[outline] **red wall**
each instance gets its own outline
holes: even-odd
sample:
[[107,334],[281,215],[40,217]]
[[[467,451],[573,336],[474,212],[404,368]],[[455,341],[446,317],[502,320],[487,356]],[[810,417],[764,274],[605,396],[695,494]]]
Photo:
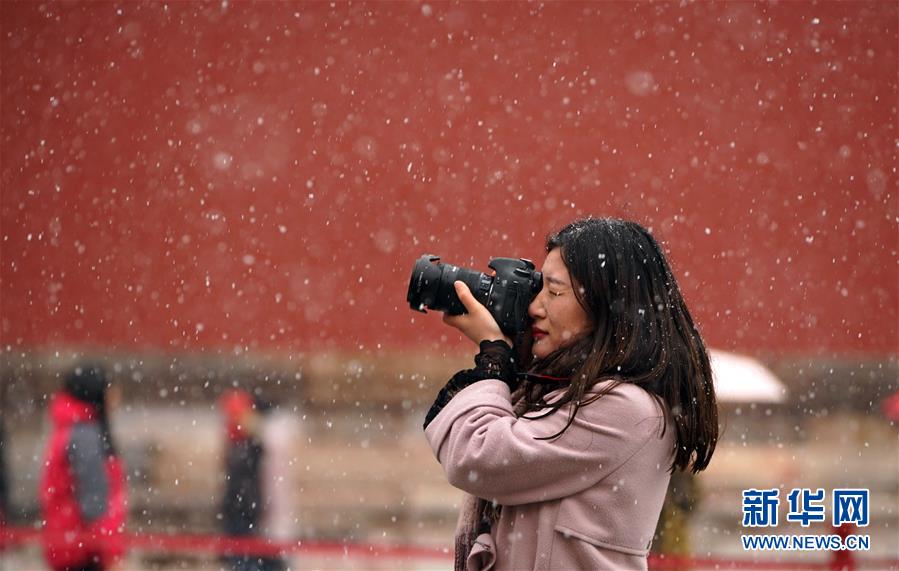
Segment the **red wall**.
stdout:
[[426,251],[482,268],[493,255],[541,257],[542,236],[575,216],[620,215],[643,221],[666,243],[688,300],[707,340],[715,346],[780,354],[895,354],[897,350],[897,3],[889,2],[747,4],[457,4],[117,3],[2,2],[2,234],[0,268],[3,347],[15,349],[68,345],[134,349],[299,351],[334,348],[372,350],[456,340],[433,316],[418,316],[404,305],[411,261]]

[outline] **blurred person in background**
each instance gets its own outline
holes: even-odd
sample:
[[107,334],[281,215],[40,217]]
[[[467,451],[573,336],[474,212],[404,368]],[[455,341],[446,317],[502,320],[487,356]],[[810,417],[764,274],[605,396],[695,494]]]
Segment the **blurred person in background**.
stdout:
[[[269,425],[267,417],[272,408],[271,403],[254,397],[248,392],[241,390],[232,390],[221,396],[220,405],[225,422],[227,435],[225,455],[225,471],[226,481],[221,510],[223,532],[230,537],[248,537],[273,538],[272,515],[280,513],[280,508],[275,507],[271,496],[273,472],[270,468],[270,451],[265,448],[270,435]],[[246,553],[226,556],[224,561],[235,571],[280,571],[285,568],[284,560],[269,555]]]
[[700,489],[697,477],[689,472],[675,471],[672,475],[657,527],[651,552],[672,560],[664,567],[671,571],[685,570],[690,568],[689,559],[692,555],[691,529],[690,522],[700,500]]
[[463,501],[456,532],[456,569],[647,569],[647,555],[673,470],[701,471],[709,465],[718,438],[717,408],[708,353],[684,301],[661,247],[646,229],[633,222],[611,219],[586,219],[573,222],[547,239],[542,288],[527,309],[533,321],[531,362],[516,364],[511,342],[500,329],[489,310],[477,301],[462,281],[455,282],[456,293],[468,312],[458,316],[445,315],[443,320],[479,345],[474,368],[458,372],[440,391],[425,420],[426,437],[452,485],[470,494]]
[[[0,528],[4,527],[7,523],[9,510],[9,495],[7,469],[5,460],[6,454],[6,440],[2,418],[0,418]],[[0,551],[4,546],[0,544]]]
[[116,567],[124,551],[122,535],[127,514],[124,466],[118,454],[109,426],[109,413],[119,401],[119,391],[108,383],[103,367],[93,364],[84,364],[77,367],[66,376],[63,389],[52,397],[49,410],[52,430],[48,443],[39,493],[44,523],[44,553],[49,566],[56,571],[103,571]]

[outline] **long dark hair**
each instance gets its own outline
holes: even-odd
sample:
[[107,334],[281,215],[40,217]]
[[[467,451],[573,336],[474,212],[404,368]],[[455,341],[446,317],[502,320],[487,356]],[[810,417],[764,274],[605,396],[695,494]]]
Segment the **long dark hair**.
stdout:
[[92,406],[97,411],[97,420],[100,428],[105,450],[107,456],[115,456],[117,452],[109,427],[107,411],[107,392],[110,385],[108,381],[103,367],[93,362],[76,366],[66,377],[64,387],[65,391],[73,397]]
[[[546,252],[558,248],[571,277],[577,299],[595,327],[549,355],[530,363],[530,370],[541,375],[570,379],[561,398],[548,405],[543,396],[554,387],[526,380],[522,391],[526,413],[543,411],[528,418],[538,418],[557,412],[562,406],[572,405],[567,425],[558,433],[547,438],[556,438],[570,426],[579,408],[602,397],[621,383],[632,383],[645,389],[671,412],[676,433],[676,442],[671,469],[691,470],[695,473],[707,467],[716,446],[718,434],[717,406],[708,353],[686,305],[663,251],[648,230],[633,221],[588,218],[571,223],[546,239]],[[615,381],[597,393],[590,391],[596,382],[610,379]],[[665,417],[662,435],[669,426]]]

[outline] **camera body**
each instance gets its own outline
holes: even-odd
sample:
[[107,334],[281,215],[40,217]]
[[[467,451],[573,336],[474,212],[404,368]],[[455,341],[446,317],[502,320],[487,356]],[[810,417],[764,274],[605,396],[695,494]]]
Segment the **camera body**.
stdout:
[[445,312],[451,315],[459,315],[467,312],[455,292],[454,281],[463,281],[469,288],[477,301],[486,307],[496,320],[501,330],[513,339],[520,333],[526,330],[529,323],[528,306],[543,287],[542,273],[536,270],[532,261],[521,258],[493,258],[488,265],[496,274],[491,276],[471,269],[440,263],[440,257],[425,254],[415,262],[406,298],[412,309],[426,313],[426,308]]

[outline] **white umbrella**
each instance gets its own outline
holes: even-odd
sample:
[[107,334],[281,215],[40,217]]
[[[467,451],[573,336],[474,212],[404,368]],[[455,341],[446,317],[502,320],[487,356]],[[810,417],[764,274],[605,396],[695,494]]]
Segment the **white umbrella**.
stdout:
[[723,402],[736,402],[779,403],[785,401],[787,388],[770,370],[757,360],[750,357],[713,349],[709,351],[717,399]]

